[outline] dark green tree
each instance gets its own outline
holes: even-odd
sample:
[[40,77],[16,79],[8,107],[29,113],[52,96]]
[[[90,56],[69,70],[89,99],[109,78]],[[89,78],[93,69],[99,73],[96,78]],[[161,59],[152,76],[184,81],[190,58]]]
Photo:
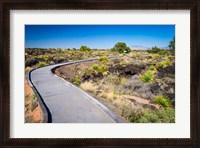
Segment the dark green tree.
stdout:
[[88,47],[86,46],[81,46],[80,49],[80,51],[84,52],[88,52],[92,50]]
[[115,51],[121,53],[128,53],[132,50],[128,47],[127,47],[126,43],[120,42],[119,42],[116,44],[115,45],[111,50],[111,51]]
[[172,41],[169,42],[169,48],[173,50],[175,50],[175,37],[173,37]]

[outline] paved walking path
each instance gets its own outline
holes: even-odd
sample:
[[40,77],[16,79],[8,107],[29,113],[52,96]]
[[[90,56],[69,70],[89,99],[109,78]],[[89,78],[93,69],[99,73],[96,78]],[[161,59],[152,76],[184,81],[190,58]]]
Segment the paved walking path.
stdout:
[[[46,106],[49,111],[49,118],[51,118],[50,122],[57,123],[104,123],[125,122],[121,118],[117,116],[113,113],[106,107],[94,98],[79,88],[66,81],[52,73],[51,70],[56,67],[68,64],[71,64],[75,62],[66,62],[68,63],[63,63],[49,66],[37,69],[32,71],[29,76],[30,81],[37,91],[43,100]],[[95,58],[90,59],[75,61],[76,62],[82,62],[91,60],[95,60]]]

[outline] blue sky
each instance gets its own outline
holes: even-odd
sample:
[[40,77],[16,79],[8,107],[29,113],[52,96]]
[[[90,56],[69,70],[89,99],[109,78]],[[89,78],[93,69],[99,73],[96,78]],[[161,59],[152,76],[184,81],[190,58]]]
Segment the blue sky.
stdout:
[[93,48],[104,49],[111,48],[118,42],[125,42],[129,46],[136,46],[151,47],[155,46],[160,47],[166,47],[169,45],[169,41],[175,36],[175,25],[25,25],[25,47],[28,48],[79,48],[83,45]]

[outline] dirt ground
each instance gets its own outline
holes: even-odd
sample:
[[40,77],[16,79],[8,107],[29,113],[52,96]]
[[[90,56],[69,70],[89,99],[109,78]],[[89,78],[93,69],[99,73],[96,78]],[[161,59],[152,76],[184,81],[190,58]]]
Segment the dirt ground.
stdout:
[[25,81],[25,123],[41,123],[43,119],[42,116],[42,112],[38,104],[37,97],[36,99],[35,95],[27,81],[26,79]]

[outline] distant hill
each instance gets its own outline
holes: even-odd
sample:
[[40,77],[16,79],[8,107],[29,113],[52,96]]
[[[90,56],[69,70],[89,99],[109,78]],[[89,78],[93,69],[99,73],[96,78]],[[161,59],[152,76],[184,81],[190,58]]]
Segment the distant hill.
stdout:
[[[147,50],[151,49],[151,47],[147,47],[134,45],[135,46],[130,46],[131,50]],[[158,48],[166,50],[169,50],[169,47],[158,47]]]
[[134,45],[136,46],[131,46],[129,47],[133,50],[147,50],[151,48],[148,47],[140,46]]

